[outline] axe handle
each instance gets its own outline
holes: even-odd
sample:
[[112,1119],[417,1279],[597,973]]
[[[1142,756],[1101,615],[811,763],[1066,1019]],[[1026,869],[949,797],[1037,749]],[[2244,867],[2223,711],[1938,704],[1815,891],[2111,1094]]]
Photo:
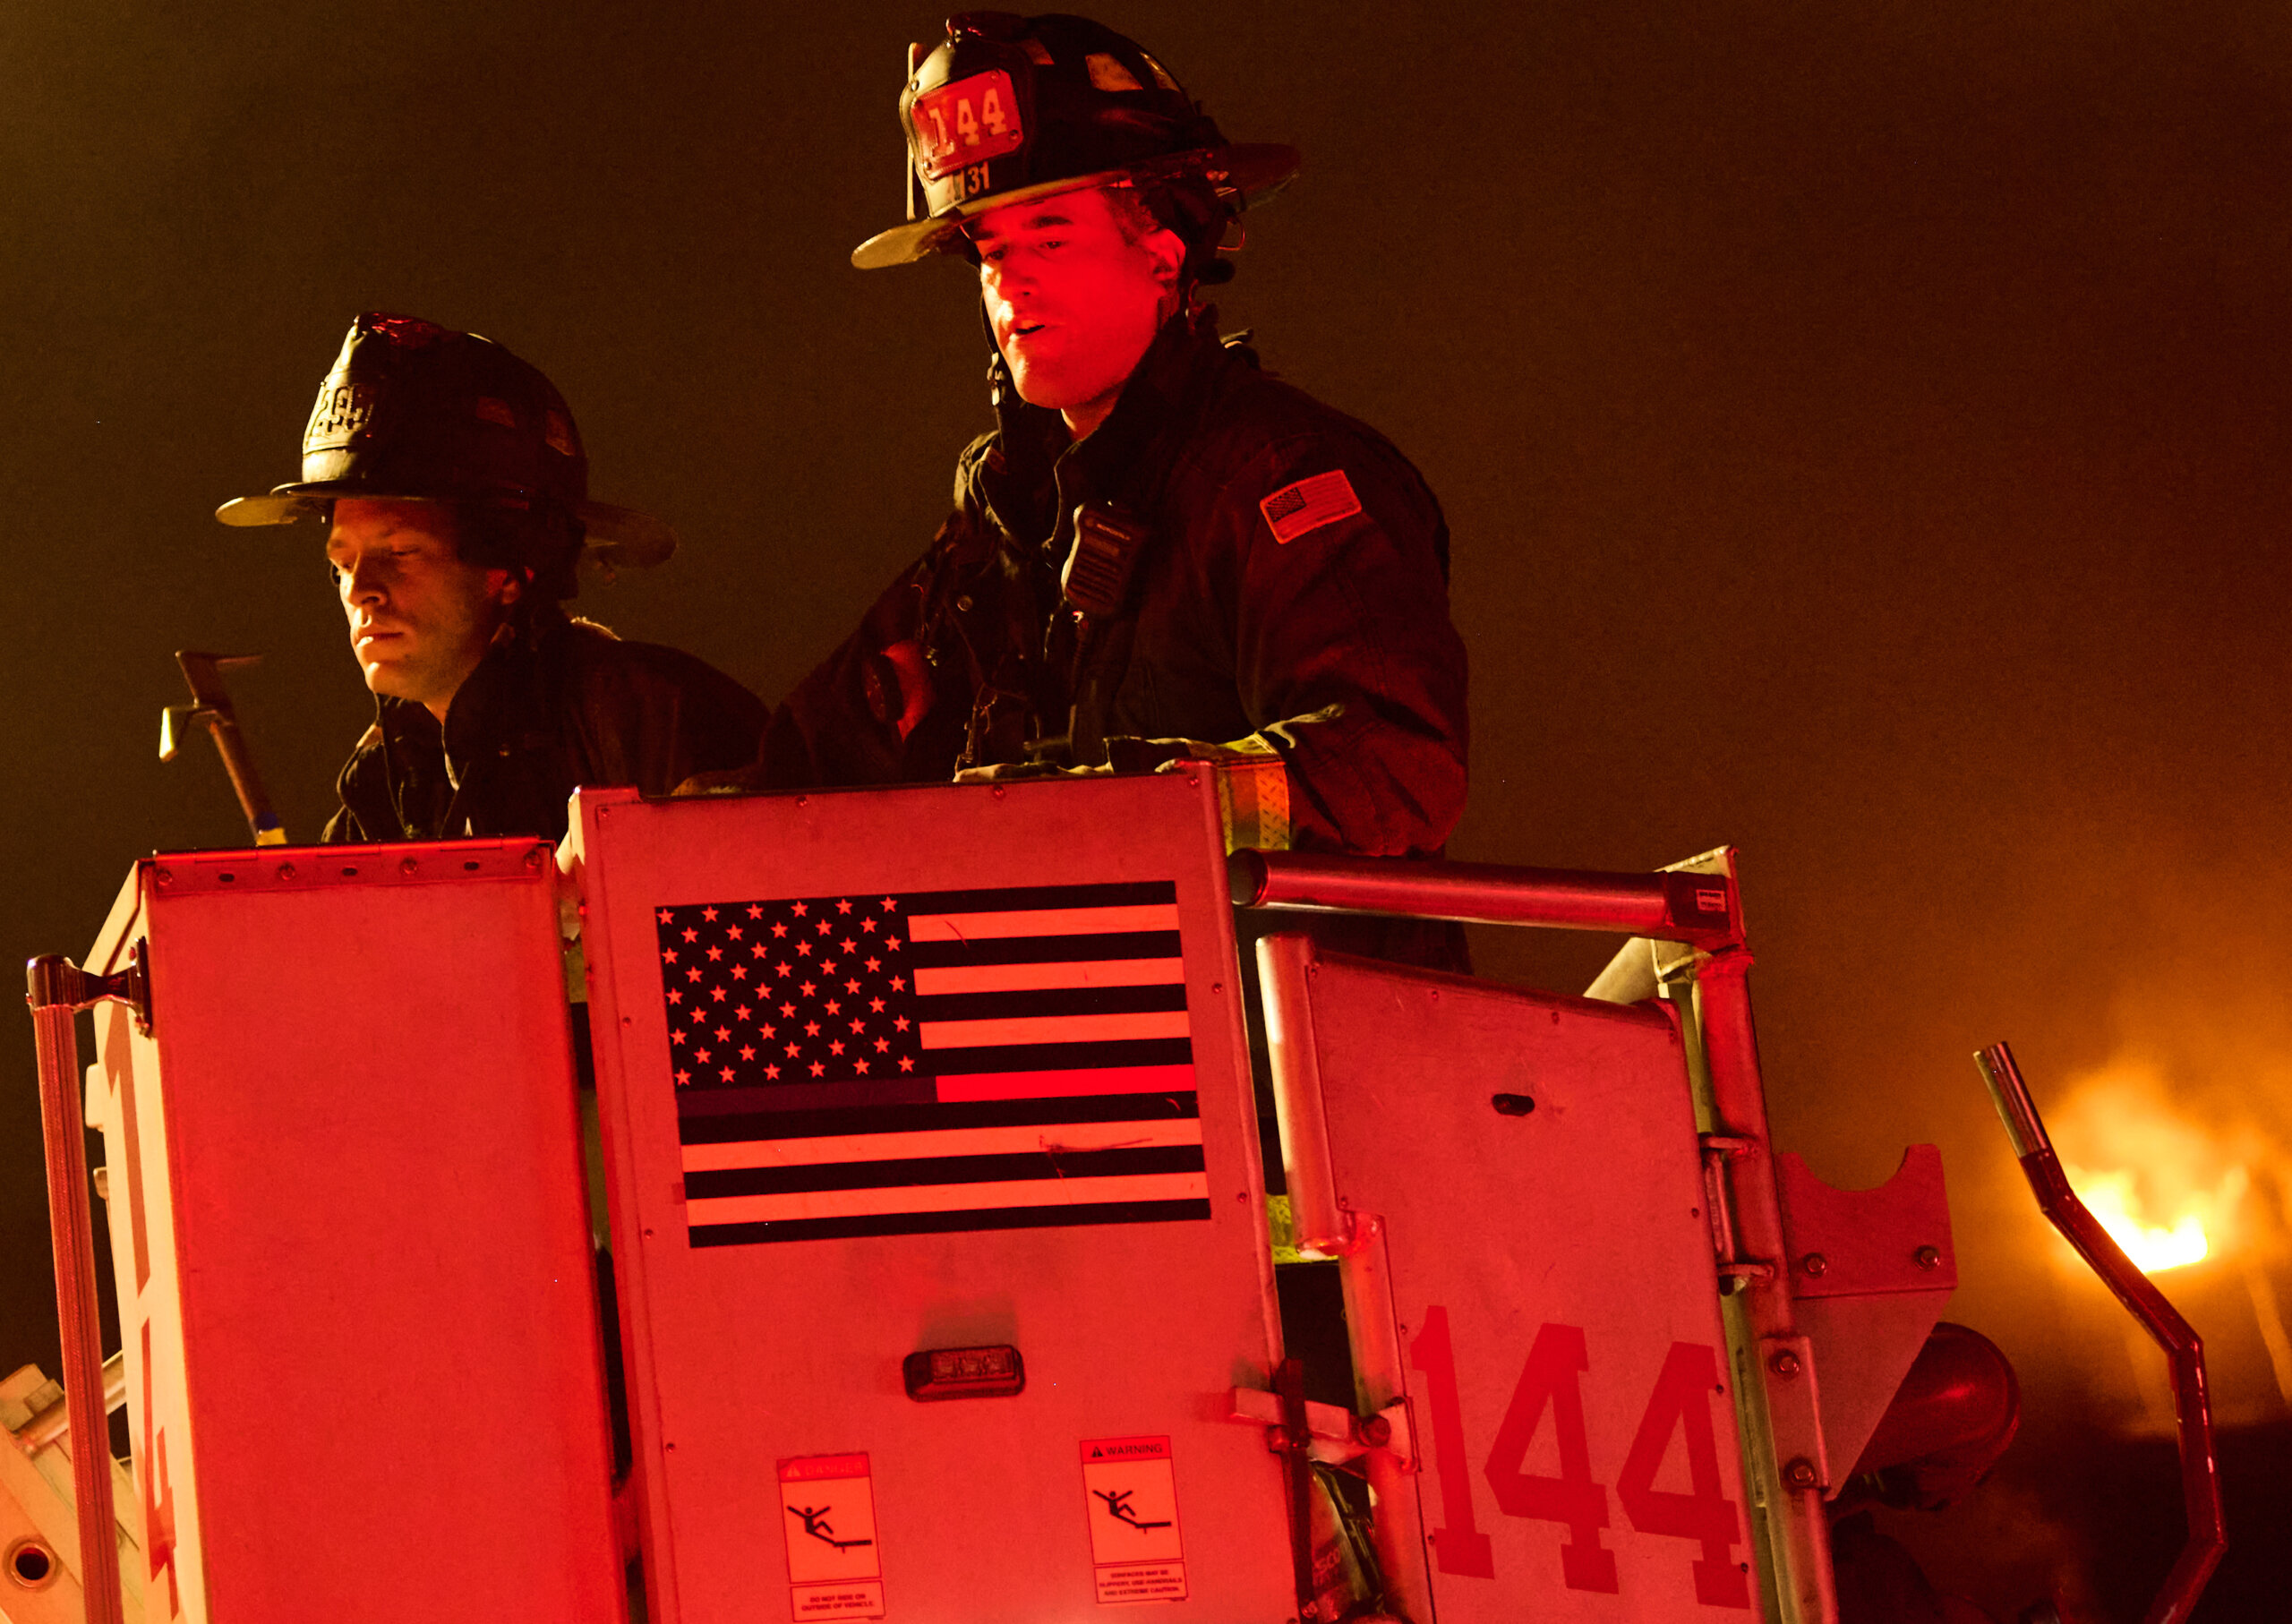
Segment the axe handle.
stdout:
[[179,650],[175,656],[198,707],[193,718],[204,723],[211,734],[257,845],[283,843],[285,836],[235,717],[221,673],[224,667],[252,662],[258,656],[224,656]]
[[280,843],[285,837],[244,737],[227,707],[211,710],[205,720],[257,844]]

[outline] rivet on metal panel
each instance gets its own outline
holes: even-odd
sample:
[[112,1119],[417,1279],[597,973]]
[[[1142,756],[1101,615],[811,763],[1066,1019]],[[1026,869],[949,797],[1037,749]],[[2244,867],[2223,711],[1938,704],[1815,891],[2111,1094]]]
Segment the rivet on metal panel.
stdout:
[[1491,1103],[1498,1114],[1509,1116],[1523,1116],[1533,1113],[1535,1108],[1535,1102],[1531,1097],[1515,1093],[1498,1093],[1492,1096]]
[[163,888],[169,886],[173,884],[173,876],[170,870],[163,868],[155,871],[154,882],[157,886]]
[[1779,1378],[1788,1380],[1798,1375],[1802,1367],[1798,1355],[1791,1350],[1786,1349],[1777,1351],[1769,1357],[1768,1365],[1771,1372]]
[[402,859],[399,868],[402,874],[412,876],[417,871],[419,865],[415,858],[409,856]]
[[527,852],[525,860],[526,865],[528,868],[538,869],[542,865],[544,854],[542,848],[536,847]]
[[[597,816],[601,821],[611,815],[611,807],[599,807]],[[800,799],[799,804],[801,804]]]
[[999,799],[1004,798],[1006,792],[1004,786],[998,784],[994,787],[993,791],[995,798]]
[[1810,1490],[1818,1486],[1820,1479],[1815,1466],[1806,1457],[1794,1457],[1783,1468],[1783,1475],[1785,1482],[1791,1488],[1800,1491]]
[[290,862],[283,862],[277,867],[277,877],[282,881],[292,880],[296,873],[295,866]]
[[1826,1272],[1827,1265],[1826,1258],[1822,1252],[1809,1252],[1801,1259],[1800,1267],[1808,1276],[1819,1278]]
[[1931,1270],[1938,1268],[1942,1261],[1942,1254],[1938,1249],[1931,1245],[1919,1247],[1913,1254],[1913,1261],[1917,1267],[1923,1270]]
[[1222,983],[1213,983],[1210,990],[1212,995],[1222,994]]

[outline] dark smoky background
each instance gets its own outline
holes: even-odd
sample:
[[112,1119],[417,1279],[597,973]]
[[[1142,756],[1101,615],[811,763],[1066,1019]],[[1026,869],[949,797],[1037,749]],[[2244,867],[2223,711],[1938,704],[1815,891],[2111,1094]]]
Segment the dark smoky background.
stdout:
[[[2211,1344],[2238,1545],[2201,1618],[2265,1618],[2279,1606],[2292,1423],[2267,1344],[2270,1303],[2292,1293],[2285,1202],[2292,1046],[2280,944],[2292,898],[2286,835],[2288,294],[2292,294],[2292,13],[2264,4],[1670,4],[1177,5],[1137,0],[1099,13],[1157,50],[1237,139],[1296,141],[1307,170],[1251,227],[1224,321],[1253,328],[1269,365],[1388,432],[1425,471],[1452,523],[1456,612],[1474,657],[1475,790],[1458,857],[1629,870],[1739,845],[1775,1133],[1836,1184],[1877,1184],[1913,1141],[1943,1147],[1963,1279],[1952,1312],[2006,1346],[2025,1385],[2025,1434],[1991,1483],[1952,1514],[1890,1523],[1942,1577],[2006,1616],[2049,1587],[2129,1620],[2180,1539],[2159,1372],[2034,1216],[1968,1056],[2008,1038],[2074,1160],[2137,1169],[2145,1200],[2210,1201],[2214,1256],[2160,1277]],[[82,952],[136,855],[245,839],[212,751],[155,759],[158,708],[182,699],[174,649],[263,653],[235,692],[291,834],[313,837],[367,709],[309,530],[225,531],[213,506],[290,478],[307,405],[354,312],[383,307],[489,333],[552,374],[577,410],[601,498],[662,513],[686,542],[666,570],[586,589],[578,605],[630,636],[684,645],[775,700],[841,634],[941,517],[954,451],[984,423],[984,344],[959,265],[856,273],[849,249],[902,213],[894,103],[909,39],[937,38],[940,15],[919,8],[399,3],[331,8],[87,2],[0,13],[0,496],[8,530],[0,620],[9,770],[0,787],[8,953]],[[0,1049],[0,1367],[56,1363],[30,1023]],[[1572,989],[1613,944],[1486,933],[1476,949],[1490,973]],[[386,983],[343,989],[344,1040],[403,1016]]]

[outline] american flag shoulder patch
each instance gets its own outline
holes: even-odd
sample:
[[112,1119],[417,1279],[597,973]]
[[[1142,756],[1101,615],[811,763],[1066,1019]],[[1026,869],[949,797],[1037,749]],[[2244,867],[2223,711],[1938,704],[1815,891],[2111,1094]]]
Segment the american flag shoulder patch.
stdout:
[[690,1241],[693,1247],[902,1234],[1200,1219],[1210,1218],[1174,883],[1145,882],[688,903],[654,910]]
[[1360,513],[1363,509],[1344,470],[1338,469],[1296,482],[1269,495],[1259,505],[1278,543],[1284,544],[1321,527]]

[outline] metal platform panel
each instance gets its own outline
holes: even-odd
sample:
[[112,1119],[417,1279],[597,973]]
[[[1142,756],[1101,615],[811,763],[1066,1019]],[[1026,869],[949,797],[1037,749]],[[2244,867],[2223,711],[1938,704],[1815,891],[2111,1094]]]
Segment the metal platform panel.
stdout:
[[1227,1422],[1234,1386],[1269,1387],[1279,1348],[1215,786],[1207,773],[644,803],[629,791],[581,792],[575,834],[653,1618],[686,1624],[829,1617],[1067,1624],[1146,1601],[1167,1619],[1276,1624],[1295,1615],[1281,1475],[1261,1428]]
[[488,842],[165,855],[137,865],[89,962],[98,971],[119,968],[140,940],[151,972],[153,1021],[145,1036],[118,1003],[100,1006],[90,1102],[103,1128],[146,1577],[144,1618],[249,1624],[405,1620],[620,1620],[627,1607],[611,1522],[610,1449],[553,871],[544,842]]
[[1421,1529],[1438,1624],[1508,1624],[1518,1619],[1673,1624],[1750,1612],[1757,1594],[1706,1199],[1682,1047],[1667,1014],[1652,1005],[1621,1007],[1325,954],[1305,979],[1337,1197],[1342,1207],[1382,1219],[1382,1251],[1358,1277],[1390,1283],[1352,1312],[1389,1316],[1391,1336],[1369,1338],[1398,1353],[1422,1471],[1391,1482],[1403,1503],[1387,1509]]

